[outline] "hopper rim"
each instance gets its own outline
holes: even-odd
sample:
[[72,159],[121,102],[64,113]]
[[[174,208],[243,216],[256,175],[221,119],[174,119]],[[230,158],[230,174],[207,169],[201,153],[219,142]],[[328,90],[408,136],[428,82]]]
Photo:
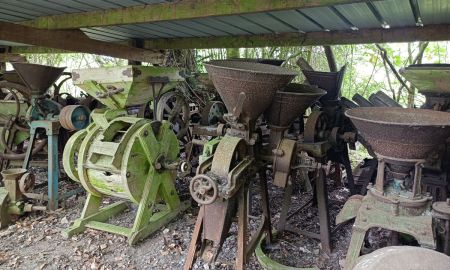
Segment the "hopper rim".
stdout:
[[425,122],[420,124],[416,123],[407,123],[387,121],[377,120],[356,116],[352,114],[356,111],[385,111],[387,110],[392,111],[415,112],[419,112],[429,114],[439,114],[444,115],[444,114],[448,116],[448,112],[444,112],[427,109],[405,108],[397,108],[389,107],[391,108],[379,107],[360,107],[351,109],[345,111],[345,115],[351,119],[369,123],[387,125],[397,126],[401,126],[432,127],[441,127],[450,126],[450,116],[447,123],[442,122],[440,123],[433,123]]
[[[291,76],[295,76],[299,75],[295,71],[274,65],[266,64],[252,62],[248,62],[236,60],[212,60],[214,61],[209,61],[202,64],[206,67],[208,67],[209,66],[213,68],[218,68],[240,72],[250,73],[257,74],[261,74]],[[271,72],[263,70],[253,70],[242,68],[233,67],[229,67],[222,65],[217,65],[217,63],[233,63],[231,62],[237,63],[241,63],[239,64],[245,63],[245,65],[252,65],[256,67],[261,66],[269,66],[274,70],[278,70],[281,72]]]

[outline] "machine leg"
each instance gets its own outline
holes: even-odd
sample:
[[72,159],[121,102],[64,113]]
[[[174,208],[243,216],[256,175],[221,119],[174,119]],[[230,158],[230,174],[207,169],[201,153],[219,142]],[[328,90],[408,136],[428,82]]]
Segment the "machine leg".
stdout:
[[205,209],[205,206],[201,206],[198,215],[197,220],[195,224],[194,230],[192,235],[191,240],[183,269],[188,270],[192,269],[193,265],[195,261],[196,257],[197,248],[201,240],[201,235],[203,228],[203,221]]
[[259,177],[260,183],[261,194],[262,202],[262,207],[263,215],[265,220],[264,222],[265,226],[264,230],[266,231],[266,244],[270,244],[272,240],[272,230],[270,210],[269,204],[269,200],[267,182],[265,170],[261,170]]
[[353,231],[352,234],[351,239],[346,257],[346,260],[344,269],[347,270],[351,270],[354,266],[358,257],[359,257],[361,249],[362,248],[366,232],[366,230],[357,227],[353,227]]
[[74,224],[62,232],[62,233],[65,238],[69,238],[73,235],[83,232],[85,229],[87,224],[91,221],[103,222],[123,211],[127,208],[126,202],[122,201],[117,202],[107,206],[100,209],[102,198],[91,194],[88,194],[86,202],[84,207],[82,213],[81,217],[75,220]]
[[29,164],[30,163],[32,150],[34,147],[36,133],[36,129],[34,127],[30,127],[30,139],[26,153],[24,161],[22,168],[28,170]]
[[291,198],[293,190],[291,180],[288,180],[284,193],[283,200],[280,217],[277,227],[278,232],[280,233],[284,231],[285,229],[288,217],[289,208],[291,204]]
[[246,187],[242,187],[239,192],[238,213],[238,233],[236,261],[236,270],[243,270],[247,259],[246,257],[247,249],[246,250],[247,242],[247,201],[248,195]]
[[322,248],[327,254],[331,254],[331,248],[330,225],[329,219],[328,200],[328,193],[323,169],[318,169],[316,185],[317,197],[319,218],[320,228],[320,236]]
[[58,207],[58,185],[59,171],[58,148],[58,134],[51,134],[47,136],[48,138],[48,209],[52,210],[56,210]]
[[[151,174],[148,175],[153,179],[152,181],[148,180],[144,188],[143,195],[141,199],[134,224],[128,239],[128,243],[131,245],[151,234],[163,226],[168,223],[182,211],[183,211],[189,206],[186,204],[181,204],[177,195],[173,181],[170,181],[170,173],[166,171],[167,177],[162,175],[158,178]],[[157,213],[153,214],[153,209],[156,205],[156,199],[159,194],[162,200],[163,200],[165,209]]]

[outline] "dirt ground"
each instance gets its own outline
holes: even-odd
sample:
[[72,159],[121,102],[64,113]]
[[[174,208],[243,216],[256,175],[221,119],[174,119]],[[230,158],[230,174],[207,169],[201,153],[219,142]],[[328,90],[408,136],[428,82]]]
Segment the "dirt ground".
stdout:
[[[62,238],[61,231],[68,227],[80,215],[85,199],[84,195],[70,197],[66,202],[65,208],[56,211],[43,213],[34,213],[21,218],[6,229],[0,231],[0,269],[182,269],[196,218],[197,207],[191,208],[177,219],[151,236],[132,247],[128,246],[125,237],[88,229],[84,232],[69,239]],[[351,223],[336,231],[332,238],[333,252],[329,256],[321,251],[319,241],[286,233],[275,243],[268,247],[269,256],[284,264],[299,267],[308,267],[316,265],[321,269],[329,269],[338,270],[343,262],[350,238],[351,232]],[[194,265],[194,269],[233,269],[234,258],[236,250],[235,244],[237,233],[236,226],[233,226],[230,234],[215,265],[208,265],[198,262]],[[300,228],[318,232],[319,228],[316,208],[308,207],[295,215],[291,223]],[[330,182],[330,208],[331,220],[333,224],[336,216],[349,194],[345,188],[336,188]],[[270,196],[270,203],[273,224],[277,224],[283,192],[279,188],[273,187],[269,180]],[[132,224],[136,207],[130,205],[130,210],[111,221],[115,224],[128,225]],[[312,196],[310,192],[294,193],[294,201],[292,209],[296,209]],[[188,199],[187,193],[185,189],[188,179],[181,179],[178,185],[183,198]],[[262,269],[253,255],[247,269]],[[261,198],[255,195],[256,202]]]

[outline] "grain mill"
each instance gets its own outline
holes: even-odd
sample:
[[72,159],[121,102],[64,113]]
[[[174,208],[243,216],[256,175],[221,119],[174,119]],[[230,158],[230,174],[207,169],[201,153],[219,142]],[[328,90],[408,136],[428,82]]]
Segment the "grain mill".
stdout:
[[[81,130],[72,136],[64,150],[63,157],[64,169],[71,179],[81,183],[88,193],[87,199],[80,218],[75,221],[73,225],[63,232],[67,238],[88,228],[97,229],[126,236],[130,245],[149,235],[166,224],[187,208],[187,204],[181,202],[177,194],[174,183],[179,163],[178,158],[179,146],[176,134],[172,130],[170,122],[147,119],[136,115],[136,108],[145,108],[151,102],[156,106],[155,99],[172,90],[175,85],[185,79],[177,68],[133,66],[74,70],[73,75],[74,83],[103,104],[104,108],[94,110],[91,115],[92,123],[85,129]],[[128,201],[138,206],[132,228],[118,226],[106,223],[108,219],[124,211]],[[122,199],[107,206],[101,207],[104,197],[113,197]]]
[[[224,116],[227,124],[214,133],[220,135],[207,143],[204,149],[211,149],[209,157],[203,159],[197,170],[197,175],[190,181],[190,191],[193,198],[201,205],[195,226],[184,268],[191,269],[197,257],[198,249],[204,261],[209,262],[215,261],[231,227],[233,218],[237,215],[238,223],[238,229],[236,263],[236,269],[243,269],[245,264],[264,232],[268,235],[267,239],[270,241],[271,230],[268,204],[267,185],[265,177],[265,163],[261,136],[261,132],[257,127],[257,120],[270,105],[275,96],[277,91],[282,89],[295,77],[296,73],[277,66],[249,62],[233,61],[215,61],[204,64],[213,83],[226,106],[229,113]],[[247,229],[248,215],[248,192],[251,181],[257,173],[259,177],[259,190],[262,200],[261,204],[262,214],[259,229],[250,236]],[[279,147],[274,141],[271,145]],[[279,112],[274,109],[274,115]]]
[[447,113],[429,110],[394,108],[370,107],[372,108],[358,108],[347,111],[346,114],[358,130],[360,136],[364,138],[373,150],[378,160],[377,177],[374,186],[369,185],[367,195],[363,197],[359,195],[354,196],[349,199],[336,219],[336,223],[340,223],[356,217],[351,240],[346,259],[345,269],[352,269],[360,253],[367,230],[373,227],[378,227],[413,236],[422,247],[435,248],[435,242],[433,231],[431,209],[432,197],[421,189],[422,169],[428,158],[433,156],[433,152],[443,145],[450,134],[450,119]]
[[[49,209],[54,210],[58,207],[58,186],[60,170],[59,165],[58,138],[62,131],[61,127],[67,130],[74,130],[84,128],[88,123],[89,112],[87,108],[77,105],[63,106],[50,96],[45,93],[50,87],[61,75],[64,69],[55,67],[25,63],[13,63],[17,76],[16,83],[3,83],[10,91],[16,106],[14,115],[10,116],[6,125],[2,127],[1,142],[3,149],[1,156],[4,162],[14,160],[19,161],[23,160],[22,169],[10,168],[2,170],[5,186],[1,191],[1,227],[9,223],[9,214],[20,215],[26,212]],[[31,159],[37,153],[42,151],[47,145],[48,194],[33,193],[35,178],[33,174],[28,171]],[[48,201],[47,207],[29,203],[30,200],[41,200]],[[29,105],[21,101],[19,96],[30,98]],[[23,151],[24,140],[28,140],[26,150]],[[19,92],[11,91],[10,86]]]

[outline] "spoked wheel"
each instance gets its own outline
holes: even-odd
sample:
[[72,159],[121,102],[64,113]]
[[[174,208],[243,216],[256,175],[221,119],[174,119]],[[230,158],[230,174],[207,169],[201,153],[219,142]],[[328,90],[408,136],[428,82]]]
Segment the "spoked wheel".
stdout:
[[223,115],[228,112],[223,102],[217,101],[208,101],[206,105],[202,111],[201,118],[201,122],[199,122],[203,125],[214,125],[221,121],[223,119]]
[[318,111],[311,113],[307,120],[305,127],[304,137],[304,141],[308,143],[313,143],[325,140],[327,138],[326,134],[328,126],[327,123],[327,119],[326,115],[322,112]]
[[163,94],[157,104],[156,119],[160,121],[165,120],[172,123],[172,127],[179,140],[183,139],[187,135],[190,110],[189,112],[189,106],[185,99],[181,94],[171,91]]

